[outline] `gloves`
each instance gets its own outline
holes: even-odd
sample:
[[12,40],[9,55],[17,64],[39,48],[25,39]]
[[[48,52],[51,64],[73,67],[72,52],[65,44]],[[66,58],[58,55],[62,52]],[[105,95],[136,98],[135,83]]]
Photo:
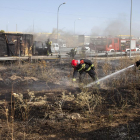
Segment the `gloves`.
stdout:
[[90,71],[91,69],[94,70],[95,70],[93,63],[86,71]]
[[76,80],[76,78],[73,78],[72,81],[75,82]]

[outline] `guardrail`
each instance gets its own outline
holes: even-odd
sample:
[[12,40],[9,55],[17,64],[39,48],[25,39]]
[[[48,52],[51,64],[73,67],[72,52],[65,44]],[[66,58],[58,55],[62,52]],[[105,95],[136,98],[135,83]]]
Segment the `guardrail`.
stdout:
[[[91,57],[105,56],[107,57],[108,56],[129,56],[130,54],[130,52],[105,52],[103,53],[90,53],[86,54],[86,56]],[[138,55],[139,54],[140,56],[140,51],[136,51],[136,52],[131,51],[131,55]]]
[[[53,56],[33,56],[17,57],[18,56],[14,57],[16,56],[12,57],[0,57],[0,61],[4,61],[11,60],[9,61],[16,60],[28,60],[43,59],[47,59],[45,60],[49,59],[47,60],[53,59],[66,58],[70,57],[69,58],[71,57],[65,53],[62,53],[58,54],[60,53],[56,54],[58,53],[54,54]],[[84,54],[86,58],[87,57],[112,57],[125,56],[129,56],[130,54],[129,52],[109,52],[99,53],[89,52]],[[136,55],[140,55],[140,51],[136,51],[138,52],[131,52],[131,53],[132,56]],[[75,58],[76,57],[82,57],[81,54],[76,54]]]

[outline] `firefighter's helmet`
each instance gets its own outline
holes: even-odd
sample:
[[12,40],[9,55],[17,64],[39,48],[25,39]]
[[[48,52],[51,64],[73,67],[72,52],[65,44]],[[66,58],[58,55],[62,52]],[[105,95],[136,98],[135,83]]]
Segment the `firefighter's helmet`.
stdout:
[[77,67],[78,63],[79,65],[79,60],[74,60],[74,58],[71,62],[71,64],[73,67]]

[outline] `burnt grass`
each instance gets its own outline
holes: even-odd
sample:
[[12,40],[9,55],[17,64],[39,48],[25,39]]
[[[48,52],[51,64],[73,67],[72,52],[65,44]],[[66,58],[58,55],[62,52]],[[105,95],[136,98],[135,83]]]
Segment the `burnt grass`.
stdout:
[[[71,75],[73,70],[70,65],[70,60],[64,60],[61,62],[53,62],[52,64],[53,68],[57,71],[54,76],[58,75],[56,79],[50,81],[46,81],[41,79],[35,80],[29,78],[28,81],[20,80],[27,76],[32,77],[24,73],[24,74],[20,72],[21,67],[11,70],[10,65],[1,65],[2,69],[0,71],[2,80],[0,80],[0,140],[11,140],[12,125],[13,123],[13,135],[15,140],[23,140],[21,139],[30,140],[53,140],[57,139],[66,140],[113,140],[113,139],[120,140],[140,140],[140,103],[139,105],[140,97],[140,79],[139,81],[140,76],[138,69],[135,73],[134,69],[130,69],[118,75],[108,79],[102,82],[100,88],[93,86],[87,89],[86,91],[91,93],[91,96],[95,95],[103,97],[101,103],[96,106],[94,111],[90,113],[86,106],[82,107],[73,100],[62,100],[63,94],[64,91],[66,96],[73,95],[76,99],[79,93],[83,92],[83,88],[79,86],[73,86],[73,84],[66,84],[67,81],[71,81]],[[117,59],[115,60],[110,60],[108,63],[110,69],[105,71],[105,66],[106,60],[97,60],[98,65],[96,69],[98,74],[99,79],[104,76],[116,71],[120,65],[118,65],[124,61],[124,68],[134,63],[132,59],[125,63],[125,59],[121,60]],[[11,93],[21,93],[23,96],[23,102],[18,101],[13,95],[11,104]],[[28,92],[33,90],[36,100],[32,100]],[[18,78],[12,81],[9,77],[15,75],[21,77],[21,79]],[[91,79],[86,75],[87,81],[91,82]],[[6,118],[6,109],[8,109],[8,118]],[[14,116],[14,122],[12,123],[11,115]],[[10,128],[7,128],[9,124]]]

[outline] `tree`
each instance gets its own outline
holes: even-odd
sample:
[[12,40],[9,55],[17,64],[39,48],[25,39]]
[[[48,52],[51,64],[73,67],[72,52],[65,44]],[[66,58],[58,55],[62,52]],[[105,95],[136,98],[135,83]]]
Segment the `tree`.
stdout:
[[4,30],[0,30],[0,33],[5,33],[5,31]]

